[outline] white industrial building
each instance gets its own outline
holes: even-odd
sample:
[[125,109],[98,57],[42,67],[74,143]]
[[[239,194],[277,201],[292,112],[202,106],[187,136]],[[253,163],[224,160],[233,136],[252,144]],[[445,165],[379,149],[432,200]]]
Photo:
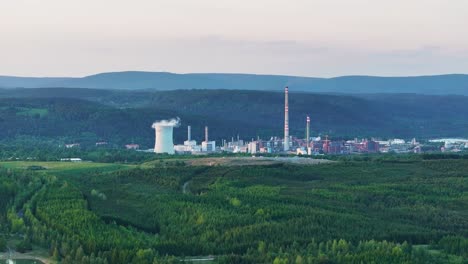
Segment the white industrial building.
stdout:
[[201,146],[197,145],[197,143],[196,141],[191,139],[191,126],[188,126],[187,129],[187,140],[183,142],[185,143],[182,145],[175,145],[174,147],[176,152],[179,153],[186,153],[201,152]]
[[208,126],[205,126],[205,141],[202,142],[202,144],[201,148],[203,152],[212,152],[216,150],[216,145],[215,141],[209,141],[208,132]]
[[307,148],[301,147],[299,148],[297,148],[296,151],[296,155],[310,155],[309,152],[311,151],[309,147],[308,150],[309,148],[309,151],[305,149]]
[[216,145],[215,141],[203,141],[202,143],[201,150],[204,152],[212,152],[216,150]]
[[248,146],[248,152],[251,154],[256,154],[258,149],[257,146],[257,142],[255,141],[253,141],[249,143]]

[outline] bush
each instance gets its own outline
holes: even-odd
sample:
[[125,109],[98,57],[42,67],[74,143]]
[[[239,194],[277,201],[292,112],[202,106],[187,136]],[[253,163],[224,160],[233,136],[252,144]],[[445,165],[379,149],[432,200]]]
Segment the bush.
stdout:
[[26,240],[24,240],[16,244],[16,251],[21,252],[19,253],[24,253],[32,250],[32,246],[30,242]]
[[6,240],[2,237],[0,237],[0,252],[5,252],[7,248]]
[[28,165],[27,170],[46,170],[46,168],[42,166],[34,165],[30,165],[32,166],[29,166]]

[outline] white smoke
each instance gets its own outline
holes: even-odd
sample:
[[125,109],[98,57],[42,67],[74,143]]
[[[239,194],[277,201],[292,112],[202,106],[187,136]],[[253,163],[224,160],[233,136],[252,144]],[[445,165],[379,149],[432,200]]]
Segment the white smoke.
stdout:
[[180,119],[181,118],[177,117],[172,119],[166,120],[155,121],[152,125],[152,129],[153,127],[154,129],[158,126],[169,126],[178,127],[180,124]]

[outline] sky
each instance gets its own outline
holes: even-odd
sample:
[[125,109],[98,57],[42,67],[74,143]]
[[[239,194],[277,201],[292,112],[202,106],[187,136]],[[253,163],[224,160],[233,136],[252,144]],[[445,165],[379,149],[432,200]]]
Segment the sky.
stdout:
[[351,75],[405,76],[456,73],[468,73],[468,0],[235,0],[12,0],[0,0],[0,75],[29,76],[65,76],[76,77],[104,72],[133,70],[190,73],[212,72],[273,74],[324,77]]

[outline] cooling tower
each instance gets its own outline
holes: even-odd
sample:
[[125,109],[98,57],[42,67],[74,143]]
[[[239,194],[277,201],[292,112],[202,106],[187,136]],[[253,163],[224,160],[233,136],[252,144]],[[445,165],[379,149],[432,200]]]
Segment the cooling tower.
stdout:
[[173,126],[171,125],[156,125],[155,128],[155,145],[154,152],[157,153],[161,153],[174,154],[173,133]]

